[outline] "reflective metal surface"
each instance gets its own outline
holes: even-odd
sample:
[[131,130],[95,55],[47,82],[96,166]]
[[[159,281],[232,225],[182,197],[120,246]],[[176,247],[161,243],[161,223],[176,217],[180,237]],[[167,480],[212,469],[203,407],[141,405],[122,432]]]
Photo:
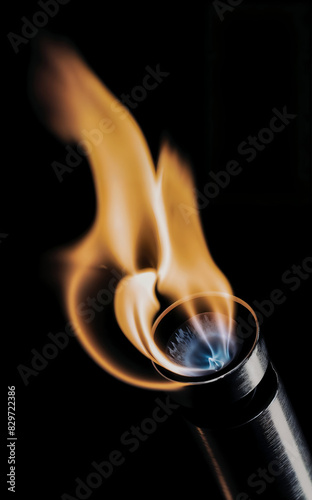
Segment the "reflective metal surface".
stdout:
[[264,389],[271,388],[271,402],[265,403],[265,390],[263,390],[259,401],[255,401],[257,394],[232,422],[231,414],[226,415],[218,424],[197,426],[195,422],[192,428],[204,451],[226,500],[251,500],[255,499],[266,500],[312,500],[312,461],[306,444],[284,390],[273,368]]

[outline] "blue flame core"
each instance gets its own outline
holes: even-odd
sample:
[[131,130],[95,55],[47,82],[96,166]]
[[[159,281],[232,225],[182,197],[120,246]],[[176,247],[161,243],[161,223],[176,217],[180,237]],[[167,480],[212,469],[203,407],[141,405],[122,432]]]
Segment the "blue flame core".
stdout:
[[220,328],[220,321],[216,321],[215,317],[208,313],[203,313],[193,317],[176,330],[170,338],[166,349],[168,357],[174,362],[182,367],[187,368],[190,375],[201,375],[207,372],[215,372],[225,367],[234,357],[236,353],[236,346],[232,339],[231,332],[224,328]]

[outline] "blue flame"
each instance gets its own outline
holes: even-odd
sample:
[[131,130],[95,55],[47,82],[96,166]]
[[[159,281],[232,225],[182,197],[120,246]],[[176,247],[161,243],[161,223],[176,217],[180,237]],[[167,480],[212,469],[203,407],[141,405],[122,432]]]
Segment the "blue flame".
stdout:
[[190,375],[201,375],[207,372],[215,372],[225,367],[234,357],[236,353],[236,346],[231,337],[231,333],[224,328],[220,328],[220,323],[208,313],[203,313],[193,317],[176,330],[170,338],[167,347],[167,354],[172,361],[179,365],[188,369],[193,369],[193,371],[188,371]]

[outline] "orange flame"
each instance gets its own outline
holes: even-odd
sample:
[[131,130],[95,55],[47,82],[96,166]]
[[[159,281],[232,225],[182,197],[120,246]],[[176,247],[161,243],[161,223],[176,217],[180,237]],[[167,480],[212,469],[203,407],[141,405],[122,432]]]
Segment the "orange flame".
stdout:
[[[156,171],[145,139],[137,123],[128,111],[100,81],[72,48],[65,44],[47,41],[42,46],[44,62],[36,71],[34,83],[37,97],[46,112],[46,119],[52,130],[65,141],[73,141],[85,147],[85,130],[89,131],[94,140],[88,153],[95,186],[97,206],[95,220],[88,234],[68,249],[59,251],[59,256],[69,264],[67,272],[63,277],[66,309],[83,346],[98,364],[114,376],[133,385],[154,389],[177,389],[181,384],[164,380],[152,367],[151,360],[173,372],[176,366],[157,346],[151,334],[153,322],[160,308],[155,290],[172,302],[193,294],[209,291],[232,295],[231,286],[214,262],[206,245],[194,196],[194,185],[188,164],[166,142],[162,145]],[[230,323],[233,316],[233,303],[230,299],[219,301],[218,296],[208,295],[207,300],[210,310],[226,314]],[[108,282],[113,270],[119,277],[111,305],[103,284]],[[85,304],[93,304],[91,294],[96,295],[98,316],[92,322]],[[112,316],[110,304],[120,327],[105,332],[105,324],[110,324]],[[185,218],[185,209],[193,215],[190,220]],[[192,316],[197,312],[190,309],[188,313]],[[99,317],[106,320],[99,326]],[[125,338],[129,341],[125,352]]]

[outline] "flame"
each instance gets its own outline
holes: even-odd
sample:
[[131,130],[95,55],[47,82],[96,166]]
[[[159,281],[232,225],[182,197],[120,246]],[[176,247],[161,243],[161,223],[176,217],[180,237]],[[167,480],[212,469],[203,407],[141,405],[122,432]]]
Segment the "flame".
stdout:
[[[207,307],[232,321],[233,313],[232,291],[229,282],[213,261],[207,246],[201,225],[194,194],[194,184],[189,165],[166,141],[162,144],[156,170],[143,133],[130,113],[95,75],[74,49],[64,42],[46,40],[41,46],[41,63],[37,66],[34,78],[35,94],[50,127],[62,140],[74,142],[85,148],[92,171],[96,195],[96,212],[94,222],[88,233],[69,248],[58,251],[57,256],[68,265],[63,276],[64,296],[67,312],[84,347],[97,363],[114,376],[136,386],[154,389],[175,389],[181,387],[181,383],[166,381],[153,368],[152,361],[175,373],[177,366],[156,344],[152,335],[152,325],[161,308],[157,294],[171,303],[193,294],[211,291],[219,293],[207,295]],[[196,315],[196,310],[186,301],[189,317]],[[120,327],[106,329],[105,325],[111,325],[113,317]],[[112,294],[112,272],[117,277]],[[219,328],[229,328],[223,321]],[[218,300],[221,295],[229,299]]]

